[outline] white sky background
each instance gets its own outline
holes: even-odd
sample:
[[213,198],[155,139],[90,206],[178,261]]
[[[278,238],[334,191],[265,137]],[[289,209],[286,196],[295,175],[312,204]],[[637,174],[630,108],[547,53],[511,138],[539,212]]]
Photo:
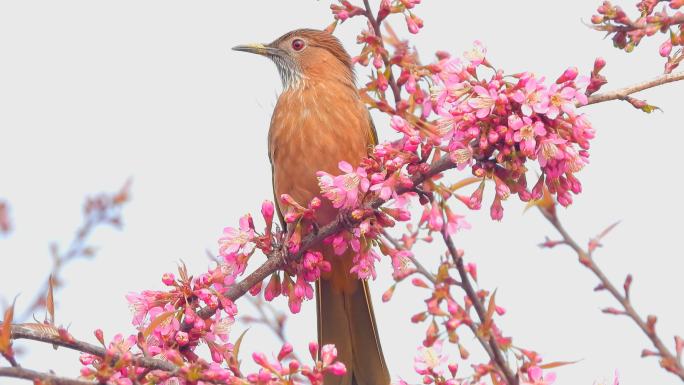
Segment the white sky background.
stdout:
[[[63,271],[67,287],[57,293],[57,318],[78,338],[93,341],[92,330],[102,327],[108,340],[117,332],[134,333],[124,293],[161,287],[160,274],[174,270],[180,258],[197,274],[208,266],[205,249],[214,250],[223,226],[236,226],[240,214],[257,213],[262,200],[272,197],[266,147],[267,124],[281,84],[273,64],[262,58],[229,50],[238,43],[269,40],[298,27],[323,27],[331,21],[328,1],[255,1],[232,2],[126,1],[4,1],[0,3],[0,197],[10,201],[15,230],[8,239],[0,239],[0,295],[9,300],[19,292],[18,307],[26,306],[50,269],[48,242],[57,241],[64,249],[80,221],[81,202],[86,194],[116,190],[129,176],[133,176],[133,200],[124,212],[125,231],[99,230],[91,242],[101,248],[95,261],[78,261]],[[615,102],[585,108],[596,128],[591,164],[579,175],[585,191],[569,210],[561,210],[562,221],[581,243],[618,219],[624,221],[607,238],[596,259],[618,286],[629,271],[635,276],[631,297],[641,314],[658,314],[658,330],[669,347],[675,333],[683,334],[681,238],[683,209],[678,199],[681,188],[682,84],[672,84],[638,95],[665,110],[646,116],[625,103]],[[478,263],[481,287],[497,290],[497,302],[509,311],[499,322],[516,345],[537,350],[548,360],[582,360],[574,365],[557,369],[559,385],[584,384],[611,377],[617,368],[624,384],[676,384],[678,379],[659,368],[655,359],[639,359],[640,350],[651,344],[630,320],[601,314],[601,307],[617,305],[604,293],[593,293],[596,280],[567,249],[541,250],[535,245],[556,233],[536,211],[522,215],[522,205],[511,199],[501,224],[490,222],[487,210],[467,214],[474,229],[455,238],[469,261]],[[425,21],[425,29],[413,40],[427,63],[438,48],[460,54],[479,38],[488,48],[488,60],[511,73],[527,70],[555,79],[567,66],[576,65],[586,74],[597,56],[606,57],[607,91],[661,74],[663,61],[656,53],[661,38],[647,41],[630,56],[613,48],[611,42],[583,25],[601,1],[427,1],[415,10]],[[392,302],[382,305],[379,298],[390,282],[386,261],[373,288],[382,341],[393,376],[416,382],[411,361],[426,327],[409,324],[409,317],[420,309],[426,292],[400,286]],[[21,340],[30,353],[20,358],[24,366],[73,376],[80,366],[74,353]],[[304,352],[307,342],[316,339],[313,302],[308,302],[300,315],[290,317],[287,332],[295,347]],[[263,351],[278,351],[279,345],[267,330],[255,327],[246,336],[246,346]],[[336,32],[353,55],[360,51],[354,40],[361,19],[341,25]],[[418,257],[433,262],[443,248],[437,244]],[[395,30],[408,36],[402,18],[393,18]],[[377,125],[382,139],[392,134],[380,119]],[[473,354],[480,357],[478,346],[463,333]],[[617,2],[632,11],[632,0]],[[235,327],[234,338],[244,328]]]

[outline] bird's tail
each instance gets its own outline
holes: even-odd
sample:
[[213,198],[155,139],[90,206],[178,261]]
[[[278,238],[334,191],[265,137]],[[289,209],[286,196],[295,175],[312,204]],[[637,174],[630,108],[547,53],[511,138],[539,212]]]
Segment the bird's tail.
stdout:
[[380,343],[367,281],[358,280],[351,274],[347,263],[339,263],[347,256],[333,257],[331,274],[320,279],[316,284],[317,294],[317,306],[318,338],[320,344],[335,344],[338,351],[338,359],[344,363],[347,369],[347,375],[341,376],[326,375],[324,385],[389,385],[390,379]]

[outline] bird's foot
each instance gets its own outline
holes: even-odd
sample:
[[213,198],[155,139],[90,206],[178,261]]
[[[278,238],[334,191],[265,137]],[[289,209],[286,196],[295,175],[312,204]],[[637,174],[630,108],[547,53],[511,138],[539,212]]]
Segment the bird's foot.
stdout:
[[354,218],[353,210],[346,208],[342,208],[339,210],[338,219],[342,225],[344,229],[350,231],[356,227],[358,223],[358,220]]

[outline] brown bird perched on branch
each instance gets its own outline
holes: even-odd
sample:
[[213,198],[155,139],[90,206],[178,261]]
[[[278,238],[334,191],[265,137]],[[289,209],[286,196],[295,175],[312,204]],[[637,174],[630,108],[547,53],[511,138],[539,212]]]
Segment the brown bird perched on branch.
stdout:
[[[268,57],[276,64],[283,86],[272,116],[268,138],[268,147],[274,193],[277,198],[286,193],[304,205],[321,193],[315,173],[320,170],[335,174],[339,173],[338,163],[343,160],[356,167],[367,154],[369,147],[377,144],[377,135],[369,114],[357,92],[351,58],[338,40],[328,32],[309,29],[300,29],[285,34],[271,43],[235,46],[234,50],[254,53]],[[319,344],[336,344],[339,359],[347,366],[347,374],[342,377],[327,375],[325,385],[389,385],[389,376],[381,348],[367,282],[358,280],[350,271],[352,264],[352,254],[335,256],[330,246],[322,246],[321,251],[332,266],[331,272],[323,275],[316,285],[318,332]],[[329,201],[325,200],[316,215],[316,222],[323,225],[333,220],[338,214]],[[282,213],[277,210],[282,223]]]

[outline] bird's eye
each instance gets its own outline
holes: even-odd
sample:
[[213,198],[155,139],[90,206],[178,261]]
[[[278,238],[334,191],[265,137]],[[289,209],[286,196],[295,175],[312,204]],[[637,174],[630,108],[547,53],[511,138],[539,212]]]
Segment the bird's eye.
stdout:
[[303,40],[299,39],[294,39],[291,44],[293,49],[296,51],[300,51],[304,48],[305,44]]

